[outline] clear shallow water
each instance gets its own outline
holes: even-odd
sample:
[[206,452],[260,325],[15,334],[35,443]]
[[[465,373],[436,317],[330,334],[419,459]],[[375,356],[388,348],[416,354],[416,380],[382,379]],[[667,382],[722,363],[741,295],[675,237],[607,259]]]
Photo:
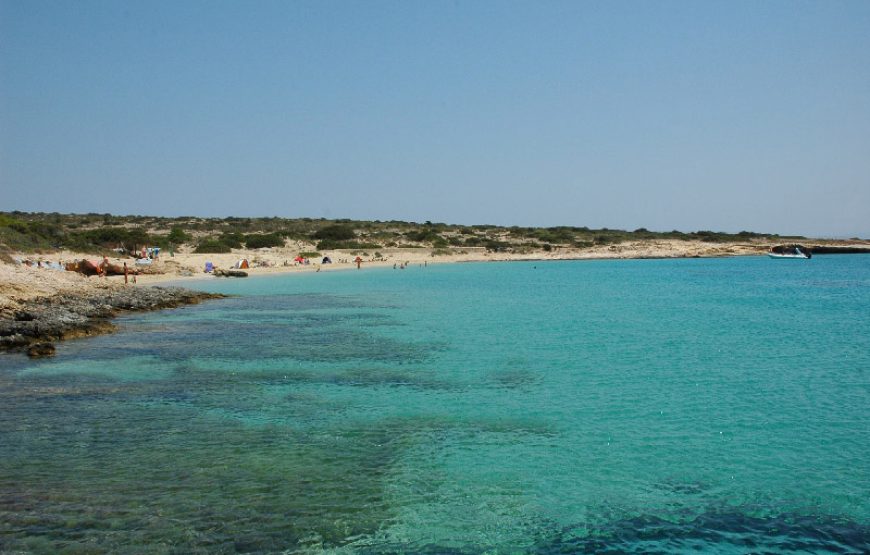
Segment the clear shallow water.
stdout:
[[607,261],[452,265],[205,282],[197,287],[239,296],[186,309],[125,317],[119,334],[61,344],[53,360],[31,362],[19,356],[0,356],[0,551],[140,552],[535,552],[865,552],[870,542],[870,256],[816,256],[809,262],[761,259]]

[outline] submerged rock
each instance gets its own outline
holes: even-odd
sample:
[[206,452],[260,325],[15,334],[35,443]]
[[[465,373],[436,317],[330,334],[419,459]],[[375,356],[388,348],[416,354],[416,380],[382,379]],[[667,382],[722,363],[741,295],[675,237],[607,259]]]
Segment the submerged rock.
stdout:
[[56,349],[53,343],[45,342],[38,342],[30,345],[27,349],[28,356],[32,358],[37,358],[54,356]]
[[111,332],[115,327],[108,321],[122,311],[138,311],[163,309],[198,303],[203,300],[224,297],[224,295],[192,291],[176,287],[160,287],[126,288],[93,291],[88,291],[77,294],[66,293],[30,300],[19,310],[11,314],[0,314],[0,351],[25,349],[30,356],[51,356],[54,352],[53,341],[76,337],[93,335]]
[[218,277],[247,277],[248,273],[244,271],[240,270],[231,270],[215,269],[213,274]]

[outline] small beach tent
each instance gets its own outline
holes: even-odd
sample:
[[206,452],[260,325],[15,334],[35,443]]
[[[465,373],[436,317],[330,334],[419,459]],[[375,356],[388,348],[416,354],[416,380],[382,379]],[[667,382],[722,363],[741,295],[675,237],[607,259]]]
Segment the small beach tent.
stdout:
[[212,262],[206,262],[205,265],[205,273],[212,273],[214,270],[214,266]]
[[332,262],[331,259],[327,256],[322,258],[322,264],[328,264]]
[[249,263],[247,259],[240,259],[235,263],[234,268],[237,269],[249,269]]

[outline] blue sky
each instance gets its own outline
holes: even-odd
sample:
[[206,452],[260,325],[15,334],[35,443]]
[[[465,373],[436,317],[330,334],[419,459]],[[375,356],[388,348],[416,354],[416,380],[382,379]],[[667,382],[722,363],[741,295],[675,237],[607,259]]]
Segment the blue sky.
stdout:
[[0,0],[0,210],[170,215],[321,217],[519,225],[775,232],[785,234],[870,237],[870,2],[679,2],[484,2],[480,1],[314,2],[123,2]]

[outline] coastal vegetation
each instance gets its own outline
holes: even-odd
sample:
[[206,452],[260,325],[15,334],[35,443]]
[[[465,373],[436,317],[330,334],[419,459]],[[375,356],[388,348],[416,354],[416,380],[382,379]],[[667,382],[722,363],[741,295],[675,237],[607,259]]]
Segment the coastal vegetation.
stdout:
[[45,252],[62,249],[86,252],[106,252],[114,249],[131,251],[146,245],[170,249],[188,248],[197,253],[227,253],[240,248],[257,249],[283,246],[289,242],[297,242],[312,251],[343,249],[364,251],[386,248],[429,248],[441,253],[470,248],[481,248],[491,252],[507,252],[556,251],[563,248],[582,249],[633,241],[674,240],[726,243],[759,240],[779,241],[805,238],[744,231],[732,233],[703,230],[691,232],[671,231],[661,232],[640,228],[630,231],[605,228],[595,229],[583,226],[530,227],[485,225],[464,225],[430,222],[382,221],[312,218],[244,218],[158,217],[137,215],[32,213],[16,212],[0,212],[0,251]]

